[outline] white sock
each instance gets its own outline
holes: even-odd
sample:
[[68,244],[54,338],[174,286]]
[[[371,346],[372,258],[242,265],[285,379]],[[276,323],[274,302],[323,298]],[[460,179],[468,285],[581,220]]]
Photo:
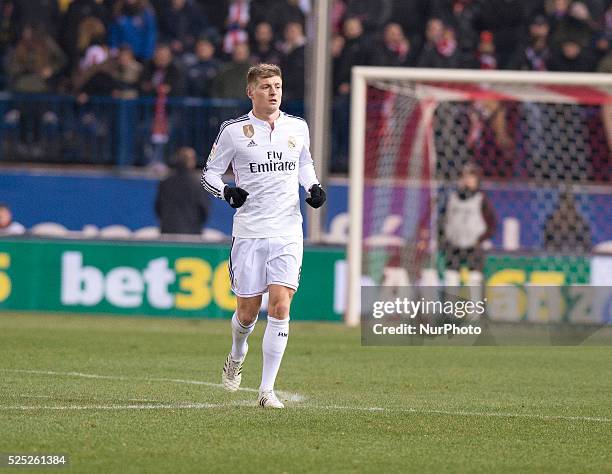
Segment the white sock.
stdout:
[[247,337],[253,332],[257,319],[249,326],[245,326],[239,321],[236,313],[234,313],[231,321],[232,333],[232,344],[231,355],[234,360],[241,360],[246,355],[247,349]]
[[289,317],[283,320],[272,317],[268,315],[268,319],[262,343],[263,361],[262,381],[260,387],[260,392],[273,390],[275,381],[288,340],[289,324]]

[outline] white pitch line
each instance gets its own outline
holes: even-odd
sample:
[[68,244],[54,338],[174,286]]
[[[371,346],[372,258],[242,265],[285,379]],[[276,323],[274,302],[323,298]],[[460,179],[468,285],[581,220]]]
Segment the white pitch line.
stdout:
[[[612,422],[612,418],[584,416],[534,414],[526,413],[485,412],[440,410],[434,410],[398,407],[370,407],[327,405],[309,405],[292,405],[290,409],[308,409],[350,411],[383,412],[398,412],[402,413],[478,417],[517,418],[527,418],[545,420],[582,421],[608,423]],[[12,406],[0,406],[0,410],[85,410],[89,409],[110,410],[149,409],[205,409],[222,408],[232,406],[257,406],[252,401],[242,401],[218,404],[197,403],[120,405],[103,405],[29,406],[24,405]],[[10,372],[80,377],[85,378],[115,380],[135,380],[178,383],[208,386],[222,388],[221,384],[203,381],[165,378],[132,378],[124,376],[115,376],[83,373],[77,372],[62,372],[42,370],[8,369],[0,369]],[[283,399],[294,402],[302,402],[306,399],[301,394],[277,391],[278,395]],[[257,389],[242,387],[238,390],[249,392],[257,392]]]
[[489,412],[456,411],[446,410],[434,410],[398,407],[367,407],[347,406],[329,405],[325,406],[311,405],[303,405],[299,408],[327,410],[365,411],[372,412],[400,412],[414,414],[424,414],[458,416],[475,417],[523,418],[528,418],[546,420],[585,421],[608,423],[612,422],[612,418],[584,416],[556,415],[521,413]]
[[[9,372],[34,374],[60,376],[67,376],[83,378],[109,380],[119,380],[123,381],[132,380],[137,380],[151,382],[169,382],[173,383],[205,386],[217,388],[223,388],[222,384],[215,383],[204,381],[184,379],[164,378],[147,378],[107,375],[93,374],[83,373],[74,371],[64,372],[45,370],[11,369],[0,369],[1,370]],[[303,402],[307,397],[297,393],[281,391],[276,391],[277,394],[288,401],[297,402]],[[258,393],[258,389],[246,387],[241,387],[237,390],[241,391]]]
[[[580,421],[608,423],[612,422],[611,418],[599,417],[552,415],[531,414],[519,413],[480,412],[433,410],[421,410],[412,408],[392,407],[366,407],[329,405],[325,406],[309,405],[295,405],[289,407],[289,411],[297,409],[355,411],[361,411],[381,413],[397,412],[415,414],[440,414],[452,416],[487,417],[516,418],[527,418],[543,420]],[[15,410],[24,411],[47,410],[57,410],[61,411],[70,410],[177,410],[192,409],[196,410],[235,407],[258,407],[252,400],[213,404],[209,403],[140,404],[106,405],[81,405],[37,406],[22,405],[10,406],[0,406],[0,410]]]
[[0,410],[21,410],[25,411],[38,410],[119,410],[133,410],[180,409],[205,409],[222,408],[229,405],[223,404],[195,403],[181,403],[179,404],[137,404],[115,405],[76,405],[54,406],[30,406],[26,405],[8,406],[0,406]]

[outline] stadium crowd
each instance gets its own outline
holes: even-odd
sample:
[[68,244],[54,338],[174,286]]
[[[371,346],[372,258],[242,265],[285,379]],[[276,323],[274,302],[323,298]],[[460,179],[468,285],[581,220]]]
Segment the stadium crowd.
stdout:
[[[249,65],[259,62],[279,63],[284,73],[284,100],[304,99],[305,71],[306,19],[312,7],[309,0],[0,0],[0,46],[2,87],[10,92],[75,94],[83,103],[90,96],[108,95],[118,98],[159,95],[222,98],[244,98],[244,77]],[[333,60],[334,123],[339,125],[333,139],[336,172],[346,170],[347,129],[351,66],[362,65],[570,71],[612,71],[612,0],[332,0],[332,35],[330,48]]]
[[[15,0],[1,0],[0,5],[0,49],[6,90],[22,92],[67,92],[125,96],[156,93],[161,85],[168,94],[223,98],[242,97],[244,72],[252,62],[269,62],[282,65],[285,76],[285,99],[302,99],[304,94],[304,73],[305,19],[312,7],[308,0]],[[334,0],[332,10],[333,34],[331,47],[334,63],[334,91],[337,96],[349,91],[350,67],[359,64],[367,65],[571,71],[612,71],[612,60],[609,44],[612,39],[612,2],[608,0]]]

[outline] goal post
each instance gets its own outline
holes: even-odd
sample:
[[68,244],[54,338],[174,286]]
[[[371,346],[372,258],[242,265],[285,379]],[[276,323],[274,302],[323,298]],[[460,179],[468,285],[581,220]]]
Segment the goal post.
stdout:
[[[483,171],[483,181],[505,207],[516,195],[517,221],[523,218],[540,231],[547,214],[552,212],[562,189],[587,189],[583,197],[585,203],[602,190],[602,185],[611,178],[612,128],[612,74],[422,69],[356,66],[352,70],[350,127],[349,216],[346,325],[359,325],[362,280],[369,284],[383,284],[381,269],[390,261],[396,260],[395,265],[410,267],[411,285],[427,270],[436,273],[439,261],[438,248],[440,225],[437,221],[442,199],[453,185],[462,164],[475,161]],[[530,249],[546,255],[546,243],[534,232],[518,242],[512,250]],[[509,241],[514,217],[504,209],[503,234],[494,245],[502,251],[502,238]],[[532,215],[523,217],[521,207],[533,207]],[[612,193],[604,194],[604,199],[612,205]],[[606,239],[595,232],[595,243]]]

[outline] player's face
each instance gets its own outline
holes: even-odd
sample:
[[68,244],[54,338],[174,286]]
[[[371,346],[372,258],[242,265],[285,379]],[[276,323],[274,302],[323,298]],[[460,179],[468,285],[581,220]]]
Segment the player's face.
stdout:
[[276,112],[280,107],[282,96],[282,79],[277,76],[259,79],[256,84],[248,88],[248,94],[252,101],[253,105],[253,109],[262,113],[270,114]]

